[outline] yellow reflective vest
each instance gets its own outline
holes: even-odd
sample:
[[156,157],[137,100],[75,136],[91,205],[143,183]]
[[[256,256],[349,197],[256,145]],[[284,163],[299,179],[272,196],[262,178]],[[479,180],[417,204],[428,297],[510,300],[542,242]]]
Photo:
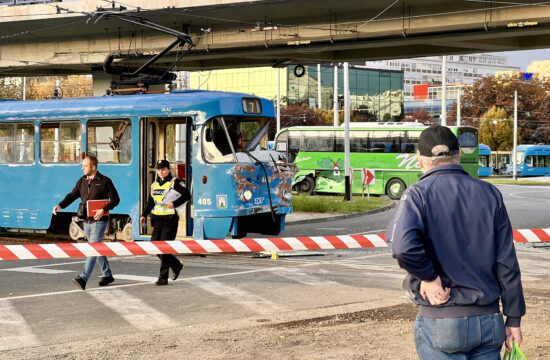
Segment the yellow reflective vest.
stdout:
[[155,205],[152,211],[152,214],[159,216],[171,215],[175,214],[175,209],[169,208],[162,204],[164,198],[169,189],[173,188],[173,185],[176,178],[173,176],[172,180],[161,185],[156,181],[151,185],[151,195],[155,203]]

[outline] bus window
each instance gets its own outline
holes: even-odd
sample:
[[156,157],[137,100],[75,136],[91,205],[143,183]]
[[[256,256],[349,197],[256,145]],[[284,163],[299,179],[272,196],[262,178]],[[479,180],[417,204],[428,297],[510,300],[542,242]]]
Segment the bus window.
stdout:
[[475,133],[469,132],[461,132],[463,133],[459,133],[458,137],[459,145],[462,149],[462,147],[467,147],[465,148],[471,147],[475,148],[477,145],[477,137]]
[[299,134],[291,134],[293,133],[289,134],[288,143],[288,152],[289,156],[288,161],[292,163],[295,160],[296,156],[300,150],[300,139]]
[[34,163],[34,124],[0,124],[0,142],[1,146],[0,159],[0,163]]
[[317,132],[307,132],[304,141],[304,151],[309,152],[334,152],[334,132],[330,131],[319,131]]
[[68,122],[42,123],[40,127],[40,160],[44,163],[79,163],[81,160],[80,156],[81,150],[81,123],[78,121],[66,121]]
[[99,163],[130,163],[132,158],[132,141],[131,122],[127,119],[119,119],[115,120],[106,120],[88,121],[87,126],[87,153],[97,157]]

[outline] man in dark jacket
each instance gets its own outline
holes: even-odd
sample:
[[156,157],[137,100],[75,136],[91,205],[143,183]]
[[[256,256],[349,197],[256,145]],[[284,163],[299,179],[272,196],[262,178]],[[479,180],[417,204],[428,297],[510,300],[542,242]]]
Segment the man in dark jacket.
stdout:
[[[408,272],[403,287],[420,307],[414,328],[415,345],[420,359],[499,359],[503,341],[510,352],[513,340],[519,344],[522,340],[520,321],[525,312],[525,305],[518,263],[513,242],[512,228],[500,192],[492,185],[469,176],[459,164],[460,152],[457,138],[446,126],[432,126],[421,133],[417,154],[423,173],[421,179],[406,190],[387,229],[387,238],[398,264]],[[505,325],[498,301],[502,301],[503,314],[507,316]]]
[[[117,191],[112,182],[111,179],[98,172],[98,161],[96,157],[92,156],[88,156],[83,160],[82,167],[84,176],[79,179],[71,192],[57,205],[52,209],[55,216],[59,210],[67,207],[75,200],[80,198],[85,214],[84,225],[84,232],[89,243],[101,242],[107,226],[108,218],[105,214],[117,206],[120,200]],[[104,256],[97,257],[88,257],[81,274],[77,277],[73,279],[73,283],[78,289],[85,290],[86,284],[90,277],[97,260],[101,268],[103,276],[99,282],[99,286],[105,286],[114,281],[107,258]],[[87,216],[87,209],[84,207],[88,200],[108,200],[102,209],[100,209],[92,216]]]

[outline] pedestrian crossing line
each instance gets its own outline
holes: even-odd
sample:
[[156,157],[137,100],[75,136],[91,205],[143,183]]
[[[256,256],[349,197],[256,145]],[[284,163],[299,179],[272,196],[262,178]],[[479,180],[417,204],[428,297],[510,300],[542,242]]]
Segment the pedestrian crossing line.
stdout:
[[9,300],[0,300],[0,351],[11,350],[40,345],[41,343],[37,336],[33,334],[32,330],[24,318],[11,303]]
[[401,273],[391,272],[386,272],[382,271],[378,272],[372,271],[365,271],[367,272],[362,272],[362,274],[375,278],[387,278],[404,279],[406,275],[405,271]]
[[280,268],[273,272],[276,275],[304,285],[311,286],[331,286],[338,285],[340,284],[330,280],[328,280],[312,275],[308,274],[298,269],[284,268]]
[[203,278],[199,280],[192,279],[186,281],[199,288],[212,294],[226,299],[238,305],[240,305],[255,313],[261,314],[265,315],[283,311],[283,310],[280,306],[273,302],[255,294],[239,289],[235,287],[223,284],[215,280]]
[[142,281],[140,282],[154,282],[158,279],[157,277],[147,276],[134,275],[126,274],[114,274],[113,277],[117,280]]
[[9,271],[16,272],[30,273],[39,274],[55,274],[70,273],[74,273],[74,271],[72,270],[67,270],[49,269],[33,267],[18,267],[20,268],[15,268],[9,269]]
[[115,312],[133,326],[141,330],[153,330],[169,328],[177,326],[177,322],[173,321],[168,315],[154,308],[139,298],[131,295],[126,291],[119,289],[111,289],[109,290],[98,290],[86,293],[94,298],[101,303]]

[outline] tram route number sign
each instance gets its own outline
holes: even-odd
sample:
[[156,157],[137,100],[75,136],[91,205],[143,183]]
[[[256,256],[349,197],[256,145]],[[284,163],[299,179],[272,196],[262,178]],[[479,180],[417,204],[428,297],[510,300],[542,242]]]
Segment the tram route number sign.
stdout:
[[367,187],[368,198],[370,199],[370,185],[374,185],[375,183],[375,170],[363,168],[361,169],[362,189],[362,197],[364,197],[364,193],[365,187],[366,185]]

